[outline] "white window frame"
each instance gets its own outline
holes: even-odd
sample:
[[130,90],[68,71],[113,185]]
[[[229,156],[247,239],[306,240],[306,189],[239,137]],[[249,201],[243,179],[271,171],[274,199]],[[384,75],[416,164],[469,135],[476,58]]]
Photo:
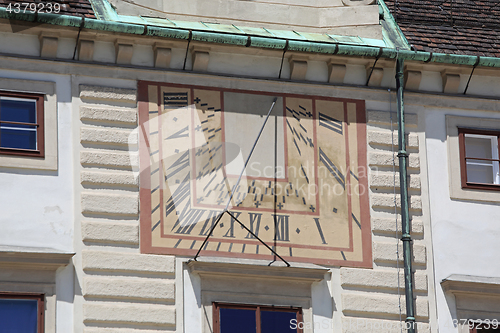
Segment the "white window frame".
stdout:
[[496,191],[485,189],[478,189],[462,188],[461,174],[461,161],[459,139],[459,128],[464,128],[479,129],[487,131],[496,131],[500,130],[500,119],[490,118],[466,117],[462,116],[446,115],[447,146],[448,150],[448,159],[449,182],[450,198],[455,199],[475,201],[494,202],[500,202],[500,191]]
[[[491,147],[492,159],[499,159],[498,142],[498,136],[464,133],[465,137],[473,138],[486,139],[490,139],[491,143]],[[500,180],[499,167],[498,163],[488,163],[479,160],[474,162],[466,162],[467,165],[476,165],[492,167],[492,171],[493,183],[491,183],[496,185],[500,184]]]

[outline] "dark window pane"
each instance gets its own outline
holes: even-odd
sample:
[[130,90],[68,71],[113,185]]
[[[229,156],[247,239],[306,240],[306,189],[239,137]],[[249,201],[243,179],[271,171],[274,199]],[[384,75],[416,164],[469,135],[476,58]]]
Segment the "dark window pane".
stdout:
[[5,121],[12,121],[21,122],[36,123],[36,101],[20,101],[16,100],[0,99],[0,120]]
[[494,179],[493,168],[492,162],[485,161],[467,160],[467,181],[469,182],[490,184],[494,183]]
[[37,134],[36,127],[32,125],[30,129],[17,129],[13,125],[9,126],[0,126],[0,147],[5,148],[25,149],[36,150],[37,148],[37,144],[36,140],[37,138]]
[[221,333],[256,333],[256,310],[241,309],[225,308],[220,308],[220,321]]
[[465,134],[466,157],[486,158],[491,159],[492,157],[492,141],[492,137],[485,138],[471,137],[470,134]]
[[261,329],[262,333],[284,333],[297,332],[297,328],[293,329],[290,327],[295,327],[298,323],[295,321],[291,322],[291,320],[298,318],[295,312],[266,311],[261,311]]
[[38,305],[36,300],[0,299],[0,331],[4,333],[37,333],[37,309]]

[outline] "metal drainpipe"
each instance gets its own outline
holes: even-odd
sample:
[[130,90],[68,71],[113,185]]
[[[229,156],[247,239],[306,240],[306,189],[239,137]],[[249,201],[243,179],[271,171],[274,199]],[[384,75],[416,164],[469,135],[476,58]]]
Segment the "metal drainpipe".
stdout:
[[408,154],[406,150],[405,124],[404,111],[403,88],[404,66],[404,59],[397,59],[396,70],[397,103],[398,121],[398,152],[400,180],[400,192],[402,223],[402,235],[401,239],[403,243],[404,272],[405,284],[406,314],[406,325],[408,333],[415,333],[415,319],[413,291],[412,256],[412,241],[410,233],[411,225],[409,217],[408,189],[407,184],[407,170]]

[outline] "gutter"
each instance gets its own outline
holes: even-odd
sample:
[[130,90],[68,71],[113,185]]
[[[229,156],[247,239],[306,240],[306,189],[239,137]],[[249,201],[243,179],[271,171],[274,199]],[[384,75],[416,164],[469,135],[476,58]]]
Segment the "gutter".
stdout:
[[72,16],[47,13],[8,13],[5,7],[0,7],[0,19],[4,19],[77,28],[81,26],[86,29],[127,34],[140,36],[144,35],[171,39],[188,40],[191,32],[192,40],[211,43],[281,50],[288,44],[287,51],[292,51],[333,55],[338,55],[405,60],[471,66],[500,68],[500,58],[426,52],[406,50],[398,50],[394,48],[352,45],[336,43],[312,42],[281,38],[273,38],[254,36],[243,34],[208,32],[175,28],[168,28],[155,26],[124,23],[91,19]]

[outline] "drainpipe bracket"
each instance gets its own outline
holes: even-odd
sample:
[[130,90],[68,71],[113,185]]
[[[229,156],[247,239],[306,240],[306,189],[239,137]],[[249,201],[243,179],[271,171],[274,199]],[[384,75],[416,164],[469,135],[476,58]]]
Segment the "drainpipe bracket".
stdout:
[[402,241],[411,241],[412,239],[410,234],[403,234],[401,238]]
[[407,158],[409,156],[407,152],[405,150],[401,150],[399,151],[398,152],[397,158],[398,157],[403,157]]

